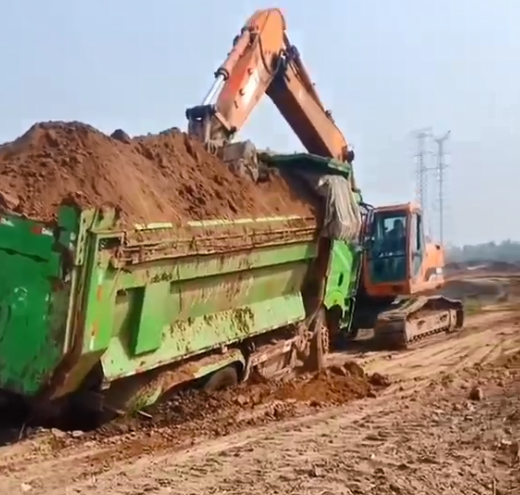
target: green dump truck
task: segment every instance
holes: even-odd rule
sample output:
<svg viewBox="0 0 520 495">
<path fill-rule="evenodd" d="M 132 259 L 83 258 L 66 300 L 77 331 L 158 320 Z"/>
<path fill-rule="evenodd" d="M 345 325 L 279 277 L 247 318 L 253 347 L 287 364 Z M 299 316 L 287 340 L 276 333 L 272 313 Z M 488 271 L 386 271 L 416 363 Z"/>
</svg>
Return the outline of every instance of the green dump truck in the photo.
<svg viewBox="0 0 520 495">
<path fill-rule="evenodd" d="M 347 314 L 358 280 L 359 195 L 349 188 L 350 169 L 344 164 L 310 155 L 270 156 L 271 166 L 297 169 L 308 176 L 323 199 L 324 219 L 292 217 L 199 221 L 183 225 L 163 224 L 135 225 L 132 230 L 119 228 L 112 210 L 84 210 L 63 204 L 54 222 L 45 224 L 6 212 L 0 212 L 0 387 L 3 403 L 19 401 L 41 411 L 73 405 L 95 410 L 124 411 L 149 405 L 184 383 L 192 383 L 212 389 L 246 379 L 254 372 L 274 377 L 328 345 L 325 309 L 341 306 Z M 339 199 L 330 184 L 347 189 Z"/>
</svg>

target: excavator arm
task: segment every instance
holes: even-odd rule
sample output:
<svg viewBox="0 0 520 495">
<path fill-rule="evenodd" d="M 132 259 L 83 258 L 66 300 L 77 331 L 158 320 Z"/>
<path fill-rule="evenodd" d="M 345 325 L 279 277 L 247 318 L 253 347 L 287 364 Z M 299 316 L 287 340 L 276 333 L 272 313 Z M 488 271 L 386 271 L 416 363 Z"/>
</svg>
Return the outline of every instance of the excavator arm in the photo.
<svg viewBox="0 0 520 495">
<path fill-rule="evenodd" d="M 354 155 L 345 138 L 322 103 L 306 70 L 297 49 L 290 43 L 286 33 L 286 22 L 280 9 L 267 9 L 255 12 L 248 20 L 234 41 L 232 49 L 224 63 L 215 73 L 215 81 L 201 105 L 189 109 L 185 112 L 189 122 L 188 132 L 213 148 L 219 148 L 228 144 L 242 127 L 264 94 L 269 96 L 308 152 L 324 157 L 329 157 L 352 163 Z"/>
</svg>

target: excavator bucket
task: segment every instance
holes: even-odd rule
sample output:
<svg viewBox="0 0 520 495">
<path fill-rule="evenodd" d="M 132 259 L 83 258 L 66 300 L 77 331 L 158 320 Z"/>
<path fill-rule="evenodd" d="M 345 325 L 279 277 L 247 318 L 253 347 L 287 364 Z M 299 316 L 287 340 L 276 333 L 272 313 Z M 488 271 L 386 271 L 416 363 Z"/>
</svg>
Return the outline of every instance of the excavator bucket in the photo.
<svg viewBox="0 0 520 495">
<path fill-rule="evenodd" d="M 256 182 L 264 180 L 267 173 L 267 167 L 259 160 L 259 152 L 251 141 L 241 141 L 243 142 L 229 143 L 219 149 L 218 156 L 233 170 L 240 175 L 251 179 Z"/>
</svg>

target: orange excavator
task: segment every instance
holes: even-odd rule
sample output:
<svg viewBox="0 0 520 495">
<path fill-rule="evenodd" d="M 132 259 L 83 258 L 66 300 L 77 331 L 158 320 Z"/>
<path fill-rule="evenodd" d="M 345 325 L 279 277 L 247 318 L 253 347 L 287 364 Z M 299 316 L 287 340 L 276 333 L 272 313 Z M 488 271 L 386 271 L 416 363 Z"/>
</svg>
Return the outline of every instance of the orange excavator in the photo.
<svg viewBox="0 0 520 495">
<path fill-rule="evenodd" d="M 247 21 L 234 41 L 233 46 L 225 61 L 215 73 L 215 80 L 202 104 L 187 110 L 188 133 L 205 143 L 208 148 L 229 163 L 251 149 L 241 143 L 231 143 L 264 94 L 270 98 L 310 154 L 351 164 L 356 156 L 320 99 L 296 47 L 290 43 L 286 30 L 286 21 L 280 9 L 273 8 L 255 12 Z M 354 334 L 361 328 L 373 328 L 377 340 L 386 346 L 405 347 L 410 343 L 431 334 L 454 330 L 462 326 L 464 315 L 462 302 L 430 294 L 444 285 L 444 259 L 442 246 L 426 243 L 420 208 L 412 203 L 375 208 L 366 207 L 360 243 L 363 247 L 362 263 L 359 263 L 359 284 L 356 289 L 354 317 L 348 319 L 349 333 Z M 340 315 L 335 323 L 339 326 L 347 321 Z M 352 174 L 349 182 L 353 190 L 357 190 Z"/>
</svg>

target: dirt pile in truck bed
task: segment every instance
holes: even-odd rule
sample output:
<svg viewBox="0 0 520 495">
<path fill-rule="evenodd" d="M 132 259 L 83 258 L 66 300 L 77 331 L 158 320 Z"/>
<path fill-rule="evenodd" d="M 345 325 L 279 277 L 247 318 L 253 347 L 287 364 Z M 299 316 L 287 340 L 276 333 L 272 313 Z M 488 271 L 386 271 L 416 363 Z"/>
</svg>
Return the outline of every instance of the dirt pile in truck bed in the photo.
<svg viewBox="0 0 520 495">
<path fill-rule="evenodd" d="M 159 222 L 219 218 L 258 217 L 270 215 L 312 215 L 313 210 L 303 191 L 298 191 L 278 174 L 273 173 L 267 182 L 257 184 L 232 172 L 227 165 L 206 151 L 200 143 L 191 140 L 176 128 L 158 134 L 130 138 L 121 131 L 118 139 L 108 136 L 88 125 L 77 122 L 47 122 L 33 125 L 26 133 L 14 141 L 0 145 L 0 208 L 9 209 L 27 216 L 43 220 L 51 219 L 62 201 L 66 199 L 84 207 L 117 206 L 123 220 L 137 222 Z"/>
</svg>

